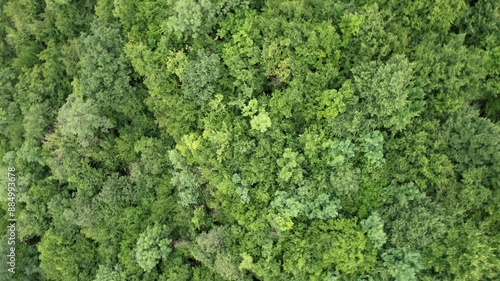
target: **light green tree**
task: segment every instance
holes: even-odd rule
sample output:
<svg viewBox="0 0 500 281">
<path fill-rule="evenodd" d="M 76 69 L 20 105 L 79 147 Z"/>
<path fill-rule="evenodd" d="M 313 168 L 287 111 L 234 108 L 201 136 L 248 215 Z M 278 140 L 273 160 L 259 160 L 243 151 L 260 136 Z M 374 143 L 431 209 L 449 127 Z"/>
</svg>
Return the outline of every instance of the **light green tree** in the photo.
<svg viewBox="0 0 500 281">
<path fill-rule="evenodd" d="M 168 238 L 169 232 L 167 226 L 158 224 L 153 225 L 155 226 L 148 226 L 146 229 L 139 237 L 136 248 L 135 255 L 137 262 L 144 271 L 148 272 L 154 268 L 162 258 L 165 261 L 172 250 L 170 246 L 172 240 Z"/>
</svg>

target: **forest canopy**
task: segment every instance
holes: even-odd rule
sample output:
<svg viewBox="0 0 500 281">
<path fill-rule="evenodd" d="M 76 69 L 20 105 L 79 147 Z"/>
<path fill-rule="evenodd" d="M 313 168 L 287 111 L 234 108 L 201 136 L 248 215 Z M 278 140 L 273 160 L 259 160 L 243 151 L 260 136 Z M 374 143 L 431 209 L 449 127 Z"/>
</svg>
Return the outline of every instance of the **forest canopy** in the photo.
<svg viewBox="0 0 500 281">
<path fill-rule="evenodd" d="M 0 183 L 0 255 L 1 280 L 94 281 L 146 281 L 151 280 L 193 281 L 254 280 L 270 281 L 399 280 L 499 280 L 500 271 L 500 2 L 491 0 L 346 1 L 342 0 L 140 0 L 0 0 Z M 14 248 L 15 270 L 9 262 Z"/>
</svg>

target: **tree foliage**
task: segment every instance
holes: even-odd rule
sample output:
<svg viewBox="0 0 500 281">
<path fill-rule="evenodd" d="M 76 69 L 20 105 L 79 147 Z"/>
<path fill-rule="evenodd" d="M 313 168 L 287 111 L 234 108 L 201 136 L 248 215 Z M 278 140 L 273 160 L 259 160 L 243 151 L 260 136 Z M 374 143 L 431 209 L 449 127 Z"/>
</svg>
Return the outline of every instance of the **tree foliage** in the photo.
<svg viewBox="0 0 500 281">
<path fill-rule="evenodd" d="M 240 0 L 83 0 L 0 0 L 0 150 L 3 187 L 15 186 L 17 240 L 15 280 L 249 280 L 499 280 L 500 189 L 500 59 L 499 2 L 490 0 L 466 1 L 439 0 L 396 1 Z M 7 238 L 10 198 L 6 187 L 0 195 L 1 236 Z M 8 264 L 2 261 L 0 277 L 8 273 Z M 5 172 L 15 167 L 15 176 Z M 3 243 L 1 251 L 11 250 Z"/>
</svg>

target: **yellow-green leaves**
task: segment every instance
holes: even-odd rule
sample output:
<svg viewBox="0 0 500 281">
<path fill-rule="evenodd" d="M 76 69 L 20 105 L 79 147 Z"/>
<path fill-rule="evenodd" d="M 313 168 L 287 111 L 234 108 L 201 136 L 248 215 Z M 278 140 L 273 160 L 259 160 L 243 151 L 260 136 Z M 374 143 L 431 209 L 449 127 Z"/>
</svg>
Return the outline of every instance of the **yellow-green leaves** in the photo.
<svg viewBox="0 0 500 281">
<path fill-rule="evenodd" d="M 184 70 L 187 65 L 188 62 L 186 54 L 182 51 L 173 52 L 172 50 L 166 58 L 166 60 L 167 70 L 171 73 L 176 75 L 180 81 L 183 81 L 184 74 Z"/>
<path fill-rule="evenodd" d="M 357 36 L 359 33 L 364 20 L 364 17 L 356 13 L 346 13 L 342 16 L 340 24 L 339 22 L 339 24 L 343 37 L 343 42 L 344 42 L 353 36 Z"/>
<path fill-rule="evenodd" d="M 346 110 L 346 106 L 343 100 L 352 97 L 354 91 L 353 91 L 350 80 L 347 80 L 342 86 L 342 88 L 338 91 L 334 89 L 328 90 L 323 91 L 321 95 L 315 99 L 319 102 L 317 114 L 318 120 L 323 118 L 327 119 L 331 119 L 335 118 L 338 114 L 342 113 Z"/>
<path fill-rule="evenodd" d="M 258 110 L 258 101 L 255 99 L 251 99 L 248 103 L 247 105 L 242 108 L 242 115 L 245 116 L 252 116 L 256 114 Z"/>
<path fill-rule="evenodd" d="M 288 147 L 283 154 L 282 158 L 277 161 L 278 166 L 282 168 L 277 178 L 285 183 L 290 181 L 296 184 L 300 182 L 303 178 L 303 174 L 300 165 L 304 160 L 304 157 L 296 152 L 294 152 Z"/>
<path fill-rule="evenodd" d="M 265 110 L 261 110 L 259 114 L 253 117 L 250 122 L 251 128 L 260 132 L 260 133 L 264 133 L 265 132 L 270 128 L 272 124 L 271 120 L 269 116 Z"/>
</svg>

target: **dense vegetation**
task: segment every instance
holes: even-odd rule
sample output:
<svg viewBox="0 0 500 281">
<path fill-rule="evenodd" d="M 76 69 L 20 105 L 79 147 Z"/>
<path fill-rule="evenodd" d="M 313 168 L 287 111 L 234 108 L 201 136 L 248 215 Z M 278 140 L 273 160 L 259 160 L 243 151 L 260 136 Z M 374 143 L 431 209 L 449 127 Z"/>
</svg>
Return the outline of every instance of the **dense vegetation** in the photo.
<svg viewBox="0 0 500 281">
<path fill-rule="evenodd" d="M 2 159 L 0 275 L 16 280 L 173 280 L 270 280 L 499 280 L 500 271 L 500 2 L 492 0 L 339 1 L 157 0 L 0 0 L 0 124 L 0 153 Z M 7 266 L 7 167 L 15 167 L 17 175 L 16 204 L 17 229 L 16 274 L 7 273 Z"/>
</svg>

